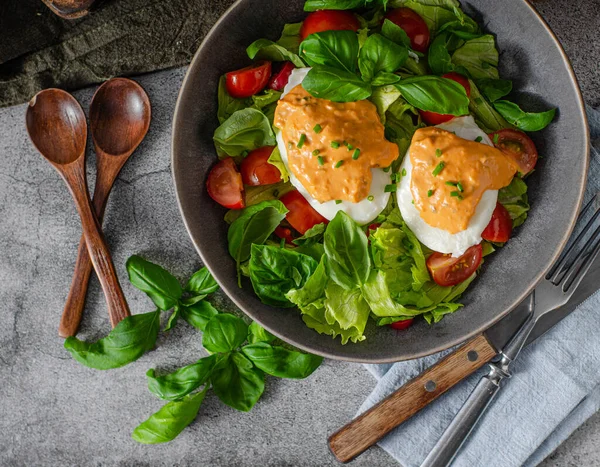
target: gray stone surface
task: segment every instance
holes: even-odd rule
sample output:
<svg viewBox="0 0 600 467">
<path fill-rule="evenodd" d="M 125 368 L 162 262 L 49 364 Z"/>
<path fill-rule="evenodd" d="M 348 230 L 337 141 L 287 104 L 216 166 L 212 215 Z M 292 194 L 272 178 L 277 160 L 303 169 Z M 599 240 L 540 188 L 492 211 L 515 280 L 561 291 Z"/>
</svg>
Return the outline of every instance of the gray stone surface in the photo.
<svg viewBox="0 0 600 467">
<path fill-rule="evenodd" d="M 336 465 L 326 446 L 326 436 L 349 419 L 374 385 L 373 379 L 360 365 L 328 361 L 312 377 L 304 381 L 268 380 L 265 396 L 250 413 L 239 413 L 221 404 L 214 396 L 208 397 L 197 420 L 173 443 L 149 447 L 136 444 L 128 437 L 134 427 L 162 405 L 146 389 L 144 372 L 151 367 L 170 369 L 201 357 L 200 335 L 181 322 L 171 334 L 161 336 L 157 349 L 126 368 L 105 372 L 90 370 L 75 363 L 67 354 L 55 332 L 70 282 L 80 227 L 72 201 L 55 171 L 34 151 L 23 128 L 25 105 L 0 110 L 0 319 L 3 325 L 0 329 L 0 465 L 108 465 L 313 466 Z M 170 172 L 170 133 L 173 107 L 185 70 L 172 70 L 139 78 L 152 99 L 154 119 L 148 136 L 123 171 L 107 208 L 105 233 L 133 313 L 152 310 L 151 301 L 128 284 L 124 267 L 126 257 L 137 252 L 175 272 L 182 279 L 200 265 L 177 210 Z M 563 43 L 573 63 L 588 102 L 600 105 L 599 75 L 600 45 L 594 34 L 600 30 L 599 1 L 544 0 L 536 3 Z M 600 416 L 591 418 L 543 464 L 547 466 L 600 466 L 600 449 L 596 443 L 600 430 Z M 109 330 L 103 297 L 97 282 L 93 278 L 81 336 L 93 340 Z M 375 447 L 352 464 L 358 466 L 395 465 L 383 451 Z M 87 111 L 93 90 L 89 89 L 75 93 Z M 224 308 L 230 308 L 226 296 L 217 297 Z M 93 175 L 93 151 L 89 152 L 89 169 Z"/>
</svg>

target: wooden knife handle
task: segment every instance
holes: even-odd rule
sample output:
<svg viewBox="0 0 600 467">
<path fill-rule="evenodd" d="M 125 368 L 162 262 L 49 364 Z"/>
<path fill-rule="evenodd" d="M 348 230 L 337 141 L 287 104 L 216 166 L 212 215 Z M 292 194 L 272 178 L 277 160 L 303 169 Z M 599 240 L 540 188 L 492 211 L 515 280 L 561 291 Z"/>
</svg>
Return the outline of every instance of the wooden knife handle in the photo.
<svg viewBox="0 0 600 467">
<path fill-rule="evenodd" d="M 329 445 L 332 452 L 339 461 L 348 462 L 366 450 L 395 428 L 415 414 L 448 390 L 481 367 L 495 356 L 497 352 L 484 335 L 482 334 L 468 342 L 410 381 L 373 407 L 340 429 L 329 437 Z"/>
</svg>

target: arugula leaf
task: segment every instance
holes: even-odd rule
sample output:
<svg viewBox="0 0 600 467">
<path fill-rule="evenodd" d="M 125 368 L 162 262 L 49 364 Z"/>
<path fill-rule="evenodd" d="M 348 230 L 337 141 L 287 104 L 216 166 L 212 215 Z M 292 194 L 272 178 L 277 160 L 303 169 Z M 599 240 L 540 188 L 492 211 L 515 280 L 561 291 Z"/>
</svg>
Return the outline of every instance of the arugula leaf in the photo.
<svg viewBox="0 0 600 467">
<path fill-rule="evenodd" d="M 211 319 L 207 324 L 205 328 L 202 340 L 202 344 L 208 351 L 216 353 L 219 352 L 229 352 L 234 350 L 242 344 L 246 340 L 248 333 L 248 327 L 242 319 L 230 314 L 218 314 Z"/>
<path fill-rule="evenodd" d="M 326 66 L 349 72 L 354 73 L 356 69 L 356 62 L 359 51 L 359 47 L 357 34 L 353 31 L 341 30 L 333 30 L 310 34 L 300 45 L 300 56 L 311 66 Z"/>
<path fill-rule="evenodd" d="M 349 10 L 358 8 L 363 7 L 372 2 L 372 0 L 306 0 L 304 6 L 304 11 L 313 11 L 326 9 L 335 10 Z"/>
<path fill-rule="evenodd" d="M 211 374 L 211 381 L 213 389 L 215 393 L 223 403 L 237 410 L 246 412 L 252 409 L 264 391 L 264 373 L 253 365 L 243 354 L 236 351 L 223 356 L 217 363 Z"/>
<path fill-rule="evenodd" d="M 504 79 L 491 79 L 486 78 L 482 79 L 476 80 L 476 84 L 483 95 L 491 102 L 493 102 L 505 96 L 511 92 L 512 88 L 512 81 Z"/>
<path fill-rule="evenodd" d="M 270 164 L 275 166 L 279 170 L 281 177 L 284 182 L 289 182 L 289 173 L 283 161 L 278 147 L 276 145 L 272 152 L 267 161 Z"/>
<path fill-rule="evenodd" d="M 183 400 L 179 401 L 170 402 L 163 407 L 144 422 L 137 426 L 132 434 L 132 438 L 136 441 L 143 444 L 156 444 L 170 441 L 177 437 L 196 417 L 206 394 L 208 387 L 200 392 L 186 396 Z"/>
<path fill-rule="evenodd" d="M 474 117 L 478 125 L 482 128 L 484 132 L 489 133 L 496 131 L 502 128 L 510 128 L 511 126 L 494 108 L 480 93 L 478 88 L 472 80 L 469 80 L 471 92 L 469 106 L 469 110 Z"/>
<path fill-rule="evenodd" d="M 180 315 L 185 321 L 197 329 L 204 331 L 208 322 L 219 313 L 208 301 L 201 301 L 190 305 L 181 305 L 179 308 Z"/>
<path fill-rule="evenodd" d="M 350 102 L 365 99 L 371 95 L 372 89 L 370 84 L 366 83 L 355 74 L 345 71 L 330 67 L 324 67 L 321 66 L 312 68 L 304 79 L 302 83 L 303 88 L 313 96 L 337 102 Z"/>
<path fill-rule="evenodd" d="M 521 130 L 531 132 L 541 130 L 550 124 L 554 117 L 557 109 L 553 109 L 543 112 L 536 113 L 534 112 L 524 112 L 517 104 L 504 100 L 498 100 L 493 103 L 495 109 L 509 122 Z"/>
<path fill-rule="evenodd" d="M 428 75 L 430 76 L 417 76 L 404 79 L 394 85 L 400 90 L 404 99 L 416 108 L 443 114 L 456 115 L 464 115 L 468 114 L 468 108 L 469 100 L 463 87 L 458 83 L 449 79 Z"/>
<path fill-rule="evenodd" d="M 217 117 L 220 124 L 224 123 L 232 114 L 249 106 L 251 104 L 245 99 L 238 99 L 230 96 L 226 89 L 226 79 L 225 75 L 222 75 L 219 80 L 218 89 L 218 100 Z"/>
<path fill-rule="evenodd" d="M 408 56 L 408 49 L 403 45 L 399 45 L 379 34 L 372 34 L 366 41 L 359 54 L 358 63 L 362 78 L 367 82 L 372 80 L 374 76 L 381 72 L 391 73 L 399 69 L 405 63 Z"/>
<path fill-rule="evenodd" d="M 369 276 L 371 263 L 367 247 L 367 237 L 357 224 L 343 211 L 339 211 L 328 225 L 324 235 L 324 246 L 327 259 L 329 277 L 342 287 L 348 290 L 364 284 Z"/>
<path fill-rule="evenodd" d="M 216 291 L 219 287 L 217 283 L 212 276 L 206 267 L 202 267 L 202 268 L 195 272 L 189 280 L 185 287 L 185 291 L 199 295 L 208 295 Z"/>
<path fill-rule="evenodd" d="M 160 325 L 160 311 L 134 315 L 124 318 L 108 335 L 94 343 L 85 342 L 71 336 L 65 340 L 64 346 L 78 362 L 87 367 L 102 370 L 118 368 L 136 360 L 146 352 L 154 348 Z"/>
<path fill-rule="evenodd" d="M 284 25 L 281 37 L 278 39 L 277 44 L 283 47 L 293 53 L 298 54 L 299 50 L 299 44 L 301 43 L 300 30 L 302 25 L 302 21 L 298 23 L 289 23 Z"/>
<path fill-rule="evenodd" d="M 133 255 L 126 261 L 126 266 L 130 282 L 137 288 L 146 293 L 160 310 L 167 311 L 175 306 L 183 293 L 181 286 L 178 280 L 162 267 L 148 261 L 137 255 Z"/>
<path fill-rule="evenodd" d="M 251 44 L 246 50 L 247 54 L 250 59 L 257 59 L 273 61 L 289 61 L 298 67 L 304 67 L 305 65 L 303 61 L 296 54 L 291 52 L 280 44 L 266 39 L 258 39 Z"/>
<path fill-rule="evenodd" d="M 249 326 L 248 343 L 253 344 L 261 342 L 265 342 L 269 343 L 277 338 L 272 334 L 266 330 L 260 325 L 256 322 L 253 321 Z"/>
<path fill-rule="evenodd" d="M 211 355 L 201 359 L 196 363 L 182 367 L 170 373 L 157 377 L 154 369 L 149 369 L 146 374 L 148 381 L 148 390 L 163 400 L 178 400 L 184 397 L 208 381 L 211 372 L 217 360 L 217 355 Z"/>
<path fill-rule="evenodd" d="M 270 375 L 283 378 L 300 379 L 306 378 L 318 368 L 322 362 L 324 358 L 314 355 L 288 350 L 279 346 L 272 346 L 265 342 L 256 343 L 244 346 L 241 350 L 259 369 Z"/>
<path fill-rule="evenodd" d="M 269 305 L 283 307 L 290 307 L 294 305 L 285 297 L 285 293 L 294 288 L 301 288 L 317 267 L 317 263 L 312 257 L 283 248 L 265 245 L 259 245 L 253 244 L 251 250 L 251 256 L 249 266 L 250 278 L 255 292 L 262 302 Z"/>
<path fill-rule="evenodd" d="M 234 157 L 264 146 L 273 146 L 277 144 L 269 121 L 265 114 L 258 110 L 253 108 L 246 108 L 235 112 L 215 130 L 213 139 L 217 153 L 220 159 L 230 156 Z"/>
<path fill-rule="evenodd" d="M 497 68 L 498 64 L 498 52 L 495 46 L 494 36 L 490 35 L 484 35 L 480 37 L 466 41 L 464 45 L 458 48 L 452 55 L 452 63 L 457 66 L 462 66 L 467 70 L 472 78 L 487 78 L 498 79 L 499 77 Z"/>
<path fill-rule="evenodd" d="M 301 246 L 308 246 L 322 241 L 323 237 L 326 227 L 325 223 L 320 223 L 315 225 L 306 231 L 304 235 L 300 237 L 291 241 L 296 245 Z"/>
<path fill-rule="evenodd" d="M 522 178 L 515 176 L 509 185 L 499 190 L 498 196 L 498 200 L 508 211 L 513 221 L 513 229 L 523 224 L 527 217 L 530 207 L 527 193 L 528 187 Z"/>
<path fill-rule="evenodd" d="M 411 47 L 410 39 L 404 30 L 400 27 L 388 19 L 385 19 L 382 26 L 381 31 L 382 35 L 392 41 L 399 45 L 403 45 L 407 48 Z"/>
</svg>

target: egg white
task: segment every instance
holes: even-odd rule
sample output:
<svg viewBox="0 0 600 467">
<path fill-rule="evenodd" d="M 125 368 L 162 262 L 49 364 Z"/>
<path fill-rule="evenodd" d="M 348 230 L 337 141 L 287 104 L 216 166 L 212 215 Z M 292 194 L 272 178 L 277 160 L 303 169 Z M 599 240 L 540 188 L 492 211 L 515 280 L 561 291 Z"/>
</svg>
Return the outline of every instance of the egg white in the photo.
<svg viewBox="0 0 600 467">
<path fill-rule="evenodd" d="M 290 175 L 290 182 L 302 195 L 317 212 L 329 220 L 333 219 L 338 211 L 343 211 L 356 221 L 359 224 L 365 224 L 375 219 L 386 207 L 391 194 L 385 191 L 385 186 L 391 183 L 390 173 L 386 173 L 381 169 L 377 168 L 371 169 L 372 174 L 372 178 L 369 195 L 373 197 L 372 202 L 366 198 L 356 203 L 342 200 L 340 204 L 333 200 L 327 202 L 321 203 L 313 198 L 294 174 L 289 170 L 288 160 L 287 147 L 283 140 L 282 134 L 278 131 L 276 135 L 277 144 L 284 164 Z M 307 68 L 298 68 L 293 70 L 284 89 L 281 97 L 283 97 L 295 87 L 301 83 L 310 69 L 308 66 Z"/>
<path fill-rule="evenodd" d="M 413 197 L 410 188 L 412 169 L 409 150 L 404 158 L 401 168 L 406 170 L 406 176 L 402 177 L 397 190 L 397 202 L 403 218 L 408 226 L 418 239 L 422 243 L 432 250 L 443 253 L 450 253 L 456 257 L 462 255 L 468 248 L 481 242 L 481 234 L 490 221 L 497 202 L 498 190 L 488 190 L 484 192 L 473 216 L 470 220 L 466 230 L 453 234 L 445 230 L 431 226 L 422 219 L 418 210 L 413 203 Z M 493 146 L 491 140 L 475 123 L 473 117 L 468 116 L 454 118 L 450 121 L 436 126 L 442 129 L 453 132 L 458 136 L 470 140 L 474 140 L 478 137 L 482 138 L 481 143 Z"/>
</svg>

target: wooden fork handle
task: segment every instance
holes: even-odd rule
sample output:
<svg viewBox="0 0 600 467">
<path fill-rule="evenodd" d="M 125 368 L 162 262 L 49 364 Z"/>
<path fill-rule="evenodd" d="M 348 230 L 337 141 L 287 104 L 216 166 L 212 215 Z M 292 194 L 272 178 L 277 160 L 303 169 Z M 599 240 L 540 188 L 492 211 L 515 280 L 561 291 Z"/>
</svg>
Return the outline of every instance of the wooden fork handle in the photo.
<svg viewBox="0 0 600 467">
<path fill-rule="evenodd" d="M 395 428 L 468 376 L 492 359 L 498 353 L 485 336 L 481 334 L 465 344 L 410 381 L 386 398 L 329 437 L 329 445 L 332 452 L 339 461 L 348 462 L 366 450 Z"/>
</svg>

